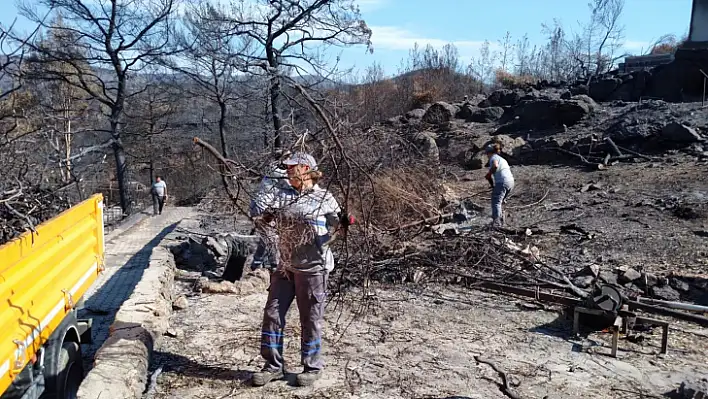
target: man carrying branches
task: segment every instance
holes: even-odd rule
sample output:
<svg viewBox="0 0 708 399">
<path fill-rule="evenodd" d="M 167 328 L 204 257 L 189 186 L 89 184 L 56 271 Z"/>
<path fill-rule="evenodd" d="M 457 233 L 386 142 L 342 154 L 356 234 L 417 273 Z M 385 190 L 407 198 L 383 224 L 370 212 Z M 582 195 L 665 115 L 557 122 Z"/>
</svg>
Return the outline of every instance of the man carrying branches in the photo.
<svg viewBox="0 0 708 399">
<path fill-rule="evenodd" d="M 274 223 L 264 223 L 255 230 L 261 236 L 250 268 L 254 270 L 264 266 L 267 259 L 268 266 L 271 270 L 276 269 L 278 265 L 279 255 L 277 243 L 278 238 L 277 233 L 274 228 Z M 287 169 L 283 163 L 291 153 L 289 150 L 280 150 L 276 151 L 277 161 L 273 163 L 261 183 L 260 192 L 274 192 L 280 188 L 285 188 L 289 187 L 287 175 Z M 251 213 L 253 213 L 253 209 L 255 202 L 251 200 Z"/>
<path fill-rule="evenodd" d="M 301 362 L 305 370 L 297 376 L 297 386 L 311 386 L 318 377 L 325 364 L 322 355 L 322 329 L 324 321 L 324 308 L 328 275 L 334 269 L 334 257 L 328 245 L 332 238 L 327 227 L 335 229 L 346 228 L 354 222 L 353 217 L 343 214 L 338 202 L 331 193 L 317 184 L 322 175 L 314 158 L 306 153 L 298 152 L 285 161 L 290 187 L 279 187 L 274 191 L 261 190 L 253 201 L 250 216 L 258 218 L 257 223 L 275 223 L 277 232 L 280 257 L 278 268 L 272 273 L 268 297 L 264 310 L 261 337 L 261 354 L 265 361 L 263 369 L 253 375 L 252 384 L 257 387 L 284 376 L 283 352 L 284 330 L 287 311 L 295 298 L 299 310 L 302 333 L 301 340 Z"/>
</svg>

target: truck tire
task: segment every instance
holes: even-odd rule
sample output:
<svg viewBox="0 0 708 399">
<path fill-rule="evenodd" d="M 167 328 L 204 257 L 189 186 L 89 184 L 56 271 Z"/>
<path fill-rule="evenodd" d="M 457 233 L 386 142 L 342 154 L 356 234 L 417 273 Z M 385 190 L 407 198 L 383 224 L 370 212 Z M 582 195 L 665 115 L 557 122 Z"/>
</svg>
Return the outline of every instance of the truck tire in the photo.
<svg viewBox="0 0 708 399">
<path fill-rule="evenodd" d="M 68 341 L 62 343 L 59 352 L 49 351 L 45 360 L 46 367 L 45 372 L 46 383 L 45 392 L 41 399 L 75 399 L 80 385 L 84 375 L 83 364 L 80 347 L 79 343 Z"/>
</svg>

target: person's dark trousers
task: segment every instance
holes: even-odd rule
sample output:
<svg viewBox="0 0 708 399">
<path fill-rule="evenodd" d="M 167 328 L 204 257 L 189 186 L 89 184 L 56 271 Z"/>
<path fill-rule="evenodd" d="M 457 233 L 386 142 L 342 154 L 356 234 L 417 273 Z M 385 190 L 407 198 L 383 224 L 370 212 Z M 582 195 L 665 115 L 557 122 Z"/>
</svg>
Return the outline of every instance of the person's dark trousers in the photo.
<svg viewBox="0 0 708 399">
<path fill-rule="evenodd" d="M 264 311 L 261 338 L 261 354 L 266 362 L 264 370 L 273 371 L 283 370 L 283 343 L 286 314 L 293 300 L 296 299 L 299 310 L 302 334 L 301 339 L 301 362 L 306 371 L 321 370 L 324 366 L 324 361 L 321 355 L 322 343 L 322 332 L 324 316 L 327 275 L 325 271 L 315 274 L 310 274 L 276 271 L 271 274 L 271 281 L 268 298 Z"/>
<path fill-rule="evenodd" d="M 154 195 L 153 198 L 153 208 L 154 214 L 161 214 L 164 206 L 165 198 L 164 196 L 160 196 Z"/>
</svg>

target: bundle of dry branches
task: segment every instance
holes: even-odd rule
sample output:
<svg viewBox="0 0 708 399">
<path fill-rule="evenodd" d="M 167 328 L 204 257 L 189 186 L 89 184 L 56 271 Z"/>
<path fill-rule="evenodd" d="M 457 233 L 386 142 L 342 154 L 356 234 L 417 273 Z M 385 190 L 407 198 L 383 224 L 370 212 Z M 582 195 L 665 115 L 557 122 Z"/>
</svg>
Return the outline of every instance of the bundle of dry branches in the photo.
<svg viewBox="0 0 708 399">
<path fill-rule="evenodd" d="M 71 206 L 69 200 L 50 191 L 41 189 L 37 187 L 27 187 L 18 181 L 11 185 L 0 185 L 0 246 L 30 230 L 34 231 L 35 227 L 39 224 L 57 215 Z"/>
</svg>

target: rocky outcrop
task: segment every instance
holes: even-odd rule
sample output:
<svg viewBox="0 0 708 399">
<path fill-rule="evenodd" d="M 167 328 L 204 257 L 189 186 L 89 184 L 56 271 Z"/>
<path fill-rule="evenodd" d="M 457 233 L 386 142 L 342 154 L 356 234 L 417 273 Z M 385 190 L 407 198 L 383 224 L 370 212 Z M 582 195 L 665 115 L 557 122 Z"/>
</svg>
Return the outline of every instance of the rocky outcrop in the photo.
<svg viewBox="0 0 708 399">
<path fill-rule="evenodd" d="M 429 107 L 422 118 L 423 122 L 430 124 L 439 125 L 448 123 L 454 119 L 457 114 L 459 110 L 456 106 L 445 102 L 437 102 Z"/>
<path fill-rule="evenodd" d="M 661 137 L 669 141 L 684 143 L 692 143 L 702 141 L 701 135 L 693 128 L 676 122 L 672 122 L 664 127 L 661 131 Z"/>
<path fill-rule="evenodd" d="M 502 117 L 505 112 L 503 108 L 494 106 L 492 107 L 484 108 L 480 108 L 476 110 L 471 114 L 467 120 L 473 122 L 485 123 L 489 123 L 497 121 Z"/>
<path fill-rule="evenodd" d="M 484 148 L 488 145 L 494 143 L 499 143 L 502 147 L 502 155 L 513 159 L 518 157 L 526 150 L 530 148 L 522 138 L 512 138 L 506 135 L 497 135 L 488 140 L 481 146 L 476 147 L 475 151 L 470 151 L 466 152 L 467 158 L 463 160 L 462 165 L 466 168 L 473 170 L 484 168 L 488 161 Z"/>
<path fill-rule="evenodd" d="M 572 126 L 591 113 L 593 108 L 586 100 L 550 100 L 543 99 L 532 101 L 523 101 L 514 109 L 514 120 L 498 129 L 496 133 L 503 133 L 531 129 L 548 129 L 562 127 L 563 125 Z"/>
<path fill-rule="evenodd" d="M 492 92 L 487 98 L 487 99 L 480 102 L 479 107 L 484 108 L 488 107 L 509 106 L 513 106 L 517 104 L 521 101 L 522 96 L 519 92 L 507 89 L 502 89 Z"/>
</svg>

